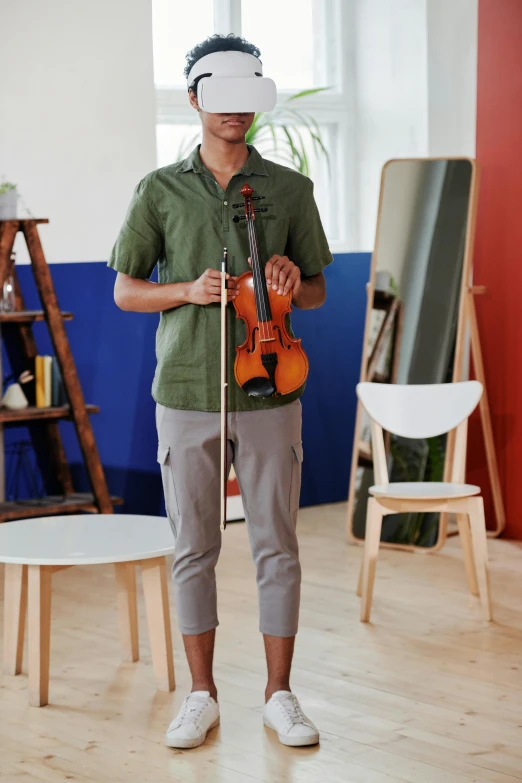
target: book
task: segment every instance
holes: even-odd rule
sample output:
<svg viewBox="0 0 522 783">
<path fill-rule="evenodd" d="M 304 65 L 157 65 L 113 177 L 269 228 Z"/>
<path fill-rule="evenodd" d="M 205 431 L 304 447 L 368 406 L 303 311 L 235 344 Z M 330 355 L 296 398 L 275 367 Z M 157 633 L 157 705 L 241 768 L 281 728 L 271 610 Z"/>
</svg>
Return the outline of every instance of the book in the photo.
<svg viewBox="0 0 522 783">
<path fill-rule="evenodd" d="M 35 358 L 35 377 L 36 399 L 36 407 L 42 408 L 47 407 L 51 407 L 52 403 L 52 370 L 53 358 L 49 355 L 37 355 Z"/>
<path fill-rule="evenodd" d="M 35 375 L 36 407 L 41 408 L 45 407 L 45 389 L 44 366 L 44 360 L 43 356 L 37 355 L 35 358 Z"/>
<path fill-rule="evenodd" d="M 62 406 L 68 404 L 68 401 L 59 366 L 56 356 L 52 356 L 52 406 Z"/>
<path fill-rule="evenodd" d="M 43 356 L 44 364 L 44 385 L 45 403 L 45 407 L 51 407 L 52 403 L 52 356 L 46 355 Z"/>
<path fill-rule="evenodd" d="M 56 359 L 53 355 L 52 362 L 52 372 L 51 385 L 52 383 L 51 400 L 52 406 L 58 405 L 59 387 L 59 369 L 57 365 Z"/>
</svg>

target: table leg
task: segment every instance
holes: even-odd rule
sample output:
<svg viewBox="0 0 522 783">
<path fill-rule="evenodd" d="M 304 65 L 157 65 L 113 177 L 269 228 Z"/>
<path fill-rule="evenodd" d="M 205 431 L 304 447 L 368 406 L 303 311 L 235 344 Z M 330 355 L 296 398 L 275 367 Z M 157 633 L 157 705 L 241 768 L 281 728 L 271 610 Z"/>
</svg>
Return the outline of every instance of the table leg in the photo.
<svg viewBox="0 0 522 783">
<path fill-rule="evenodd" d="M 136 590 L 136 564 L 132 562 L 115 563 L 117 591 L 117 598 L 122 649 L 122 660 L 129 662 L 134 662 L 139 660 L 138 620 Z"/>
<path fill-rule="evenodd" d="M 5 501 L 5 460 L 4 437 L 4 425 L 2 422 L 0 425 L 0 502 Z M 2 328 L 0 325 L 0 389 L 3 388 L 3 371 L 2 360 L 3 350 L 2 345 L 3 339 Z M 3 281 L 0 282 L 3 286 Z"/>
<path fill-rule="evenodd" d="M 20 674 L 22 667 L 25 625 L 27 606 L 27 565 L 7 563 L 5 567 L 4 612 L 4 670 L 6 674 L 16 675 Z"/>
<path fill-rule="evenodd" d="M 149 631 L 150 642 L 154 669 L 160 688 L 169 691 L 174 690 L 175 684 L 171 629 L 165 556 L 141 561 L 142 578 Z"/>
<path fill-rule="evenodd" d="M 48 701 L 50 650 L 51 591 L 52 581 L 52 567 L 28 565 L 28 636 L 29 658 L 29 702 L 31 706 L 45 706 Z"/>
</svg>

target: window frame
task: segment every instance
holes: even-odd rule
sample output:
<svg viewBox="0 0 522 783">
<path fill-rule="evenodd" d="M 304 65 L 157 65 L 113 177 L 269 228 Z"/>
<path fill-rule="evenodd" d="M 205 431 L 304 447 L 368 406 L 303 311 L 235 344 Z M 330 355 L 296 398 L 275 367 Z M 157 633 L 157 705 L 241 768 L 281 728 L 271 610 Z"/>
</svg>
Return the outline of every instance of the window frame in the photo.
<svg viewBox="0 0 522 783">
<path fill-rule="evenodd" d="M 318 123 L 336 126 L 337 149 L 331 151 L 330 164 L 333 193 L 331 200 L 336 213 L 332 222 L 338 227 L 338 237 L 328 239 L 332 252 L 342 253 L 354 249 L 357 231 L 354 195 L 357 189 L 357 175 L 353 153 L 356 149 L 356 128 L 354 120 L 356 106 L 353 41 L 352 4 L 337 0 L 322 0 L 327 4 L 324 47 L 333 53 L 330 63 L 337 80 L 336 88 L 319 94 L 303 97 L 299 102 L 300 112 L 311 114 Z M 156 84 L 156 125 L 191 125 L 196 129 L 199 125 L 199 116 L 190 105 L 185 87 L 172 87 Z M 214 33 L 241 35 L 241 0 L 214 0 Z M 296 90 L 278 90 L 278 103 L 291 96 Z"/>
</svg>

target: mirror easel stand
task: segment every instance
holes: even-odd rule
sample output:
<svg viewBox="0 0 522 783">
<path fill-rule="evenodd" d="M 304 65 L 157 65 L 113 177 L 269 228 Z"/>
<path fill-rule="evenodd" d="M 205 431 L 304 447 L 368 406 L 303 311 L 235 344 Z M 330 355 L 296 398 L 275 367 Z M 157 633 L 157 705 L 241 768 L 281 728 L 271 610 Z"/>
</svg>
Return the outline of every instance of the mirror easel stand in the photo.
<svg viewBox="0 0 522 783">
<path fill-rule="evenodd" d="M 471 166 L 471 177 L 459 302 L 458 319 L 452 377 L 453 383 L 466 379 L 465 367 L 468 347 L 472 359 L 475 377 L 482 385 L 484 390 L 480 403 L 480 417 L 496 521 L 495 527 L 487 531 L 490 537 L 499 536 L 504 529 L 506 521 L 491 423 L 491 419 L 474 297 L 485 293 L 485 286 L 472 285 L 472 260 L 478 197 L 478 166 L 475 160 L 467 158 L 439 159 L 422 160 L 457 160 L 468 161 Z M 367 304 L 363 352 L 360 377 L 361 381 L 374 380 L 369 369 L 375 369 L 375 362 L 368 360 L 366 352 L 370 331 L 371 312 L 375 305 L 375 281 L 377 257 L 379 253 L 379 227 L 382 216 L 385 175 L 389 165 L 399 161 L 389 161 L 383 168 L 377 223 L 377 233 L 371 265 L 370 280 L 367 286 Z M 362 427 L 363 411 L 360 401 L 357 406 L 347 511 L 347 534 L 350 541 L 361 544 L 365 541 L 355 535 L 352 528 L 354 518 L 356 487 L 356 472 L 360 463 L 361 451 L 360 437 Z M 441 550 L 449 536 L 458 534 L 458 530 L 449 530 L 448 514 L 441 514 L 435 544 L 425 547 L 409 544 L 381 541 L 381 547 L 426 553 Z M 443 481 L 450 481 L 455 453 L 455 430 L 447 435 Z M 364 462 L 372 464 L 371 453 L 363 453 Z M 388 382 L 396 382 L 394 371 Z"/>
<path fill-rule="evenodd" d="M 470 348 L 474 371 L 474 376 L 482 385 L 484 390 L 479 405 L 482 432 L 495 518 L 495 527 L 487 530 L 487 535 L 491 538 L 497 537 L 504 531 L 506 524 L 505 508 L 502 494 L 495 448 L 482 352 L 475 303 L 475 296 L 486 294 L 486 287 L 478 285 L 468 285 L 464 302 L 465 316 L 466 323 L 469 330 Z M 456 531 L 448 532 L 448 524 L 447 515 L 441 515 L 441 543 L 437 542 L 437 549 L 441 548 L 448 535 L 456 535 Z M 451 432 L 451 438 L 448 443 L 448 453 L 452 458 L 446 460 L 444 481 L 449 474 L 454 455 L 455 435 Z"/>
</svg>

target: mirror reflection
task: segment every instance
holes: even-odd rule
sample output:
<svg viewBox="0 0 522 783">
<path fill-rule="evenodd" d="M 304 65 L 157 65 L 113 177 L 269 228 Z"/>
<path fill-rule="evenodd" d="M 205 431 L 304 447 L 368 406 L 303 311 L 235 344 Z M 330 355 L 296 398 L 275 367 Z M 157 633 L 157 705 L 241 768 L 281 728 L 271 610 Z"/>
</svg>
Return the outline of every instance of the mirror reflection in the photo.
<svg viewBox="0 0 522 783">
<path fill-rule="evenodd" d="M 374 257 L 374 289 L 368 342 L 366 348 L 366 380 L 385 383 L 418 384 L 450 382 L 452 378 L 466 233 L 471 193 L 472 169 L 470 160 L 396 160 L 388 163 L 384 169 Z M 391 481 L 443 481 L 446 436 L 417 441 L 388 435 L 386 441 Z M 437 543 L 439 514 L 410 513 L 386 516 L 384 520 L 382 541 L 430 547 Z M 371 453 L 369 420 L 363 410 L 361 425 L 355 436 L 357 463 L 355 481 L 355 500 L 352 531 L 356 538 L 364 538 L 368 489 L 374 482 Z"/>
</svg>

